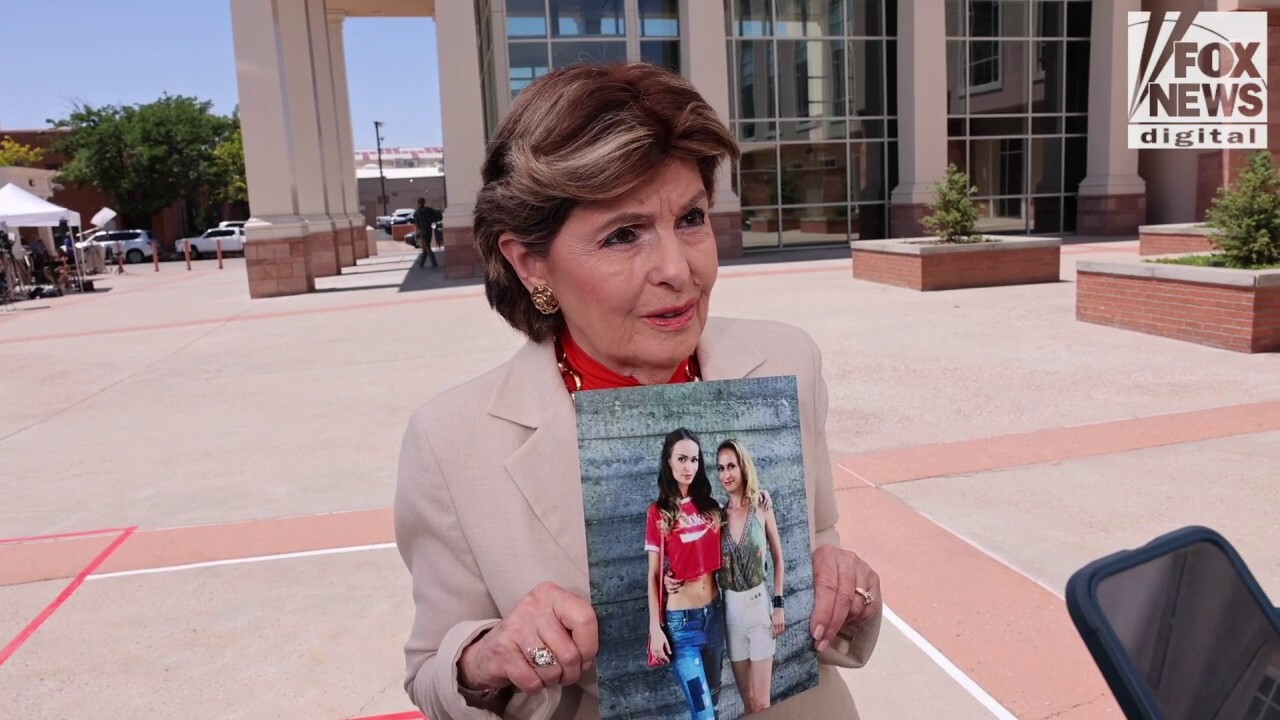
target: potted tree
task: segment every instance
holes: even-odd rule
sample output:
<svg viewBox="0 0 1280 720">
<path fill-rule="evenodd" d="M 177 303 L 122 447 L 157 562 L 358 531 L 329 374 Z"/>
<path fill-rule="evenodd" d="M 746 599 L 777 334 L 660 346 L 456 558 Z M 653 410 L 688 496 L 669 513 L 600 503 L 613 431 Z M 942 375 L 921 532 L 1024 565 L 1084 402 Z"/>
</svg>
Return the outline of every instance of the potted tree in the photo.
<svg viewBox="0 0 1280 720">
<path fill-rule="evenodd" d="M 984 235 L 978 231 L 979 212 L 973 200 L 975 190 L 967 174 L 950 163 L 944 180 L 937 185 L 930 214 L 921 221 L 932 237 L 850 242 L 854 278 L 926 291 L 1050 282 L 1059 281 L 1061 240 Z"/>
<path fill-rule="evenodd" d="M 1211 250 L 1145 257 L 1135 262 L 1082 262 L 1078 264 L 1077 297 L 1077 319 L 1242 352 L 1280 352 L 1280 177 L 1267 150 L 1252 154 L 1247 165 L 1233 184 L 1219 189 L 1208 212 L 1206 226 Z"/>
</svg>

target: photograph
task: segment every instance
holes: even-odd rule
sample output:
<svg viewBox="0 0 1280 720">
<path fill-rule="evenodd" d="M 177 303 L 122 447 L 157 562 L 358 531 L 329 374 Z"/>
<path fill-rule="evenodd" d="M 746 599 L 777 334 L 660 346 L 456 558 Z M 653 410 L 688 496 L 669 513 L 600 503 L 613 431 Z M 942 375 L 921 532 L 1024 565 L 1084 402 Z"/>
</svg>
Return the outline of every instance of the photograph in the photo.
<svg viewBox="0 0 1280 720">
<path fill-rule="evenodd" d="M 786 376 L 579 392 L 575 397 L 592 603 L 599 620 L 600 644 L 597 667 L 602 720 L 731 720 L 758 712 L 817 685 L 819 667 L 808 628 L 814 604 L 811 543 L 796 377 Z"/>
</svg>

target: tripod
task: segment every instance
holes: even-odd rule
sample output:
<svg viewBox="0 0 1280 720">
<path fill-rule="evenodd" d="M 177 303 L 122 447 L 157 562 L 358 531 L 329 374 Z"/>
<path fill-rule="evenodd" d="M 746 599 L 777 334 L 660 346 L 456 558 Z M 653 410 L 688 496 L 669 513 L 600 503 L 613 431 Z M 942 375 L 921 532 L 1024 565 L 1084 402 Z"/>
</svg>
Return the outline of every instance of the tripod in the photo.
<svg viewBox="0 0 1280 720">
<path fill-rule="evenodd" d="M 0 284 L 0 305 L 4 306 L 6 311 L 14 310 L 15 294 L 20 299 L 28 289 L 23 276 L 19 271 L 16 260 L 12 253 L 12 249 L 7 247 L 0 251 L 0 268 L 3 272 L 3 284 Z"/>
</svg>

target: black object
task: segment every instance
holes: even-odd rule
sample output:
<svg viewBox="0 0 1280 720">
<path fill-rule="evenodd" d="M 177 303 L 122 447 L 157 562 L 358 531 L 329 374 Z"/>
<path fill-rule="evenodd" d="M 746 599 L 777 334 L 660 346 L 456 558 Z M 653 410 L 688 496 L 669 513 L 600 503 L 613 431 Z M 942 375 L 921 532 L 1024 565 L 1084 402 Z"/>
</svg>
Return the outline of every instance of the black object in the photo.
<svg viewBox="0 0 1280 720">
<path fill-rule="evenodd" d="M 1280 664 L 1280 616 L 1232 545 L 1215 531 L 1202 527 L 1187 527 L 1162 536 L 1137 549 L 1122 551 L 1093 562 L 1073 574 L 1067 585 L 1066 602 L 1071 618 L 1127 718 L 1145 720 L 1187 720 L 1254 717 L 1261 690 L 1266 687 L 1269 666 Z"/>
<path fill-rule="evenodd" d="M 780 609 L 784 607 L 783 600 L 783 596 L 774 595 L 772 599 L 772 607 Z"/>
</svg>

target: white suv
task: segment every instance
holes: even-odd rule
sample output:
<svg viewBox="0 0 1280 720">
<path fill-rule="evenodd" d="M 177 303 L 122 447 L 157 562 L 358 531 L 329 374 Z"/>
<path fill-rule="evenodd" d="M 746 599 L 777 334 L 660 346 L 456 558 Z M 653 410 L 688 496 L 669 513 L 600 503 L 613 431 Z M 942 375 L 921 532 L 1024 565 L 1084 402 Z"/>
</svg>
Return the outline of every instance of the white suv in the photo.
<svg viewBox="0 0 1280 720">
<path fill-rule="evenodd" d="M 121 253 L 127 263 L 137 263 L 152 259 L 155 251 L 155 243 L 149 232 L 144 230 L 99 231 L 76 245 L 82 250 L 91 243 L 102 246 L 107 262 L 112 262 L 116 253 Z"/>
<path fill-rule="evenodd" d="M 186 251 L 184 246 L 190 246 L 190 255 L 192 259 L 198 259 L 203 255 L 215 255 L 220 240 L 222 252 L 227 253 L 242 253 L 244 249 L 244 229 L 240 227 L 229 227 L 227 228 L 213 228 L 208 230 L 201 236 L 179 240 L 175 245 L 176 252 L 182 254 Z"/>
</svg>

